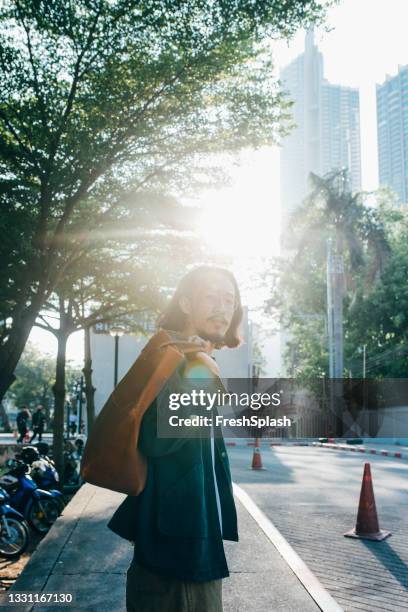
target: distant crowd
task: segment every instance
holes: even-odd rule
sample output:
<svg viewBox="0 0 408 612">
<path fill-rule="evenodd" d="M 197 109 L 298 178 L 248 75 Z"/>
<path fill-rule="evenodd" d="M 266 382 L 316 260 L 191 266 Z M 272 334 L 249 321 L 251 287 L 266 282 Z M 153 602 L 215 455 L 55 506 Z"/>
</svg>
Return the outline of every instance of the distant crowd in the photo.
<svg viewBox="0 0 408 612">
<path fill-rule="evenodd" d="M 46 417 L 44 413 L 44 409 L 42 405 L 38 405 L 32 416 L 29 409 L 26 405 L 19 410 L 16 421 L 18 434 L 17 443 L 29 442 L 31 443 L 38 435 L 38 440 L 42 442 L 42 437 L 46 424 Z M 32 436 L 29 436 L 31 424 Z"/>
</svg>

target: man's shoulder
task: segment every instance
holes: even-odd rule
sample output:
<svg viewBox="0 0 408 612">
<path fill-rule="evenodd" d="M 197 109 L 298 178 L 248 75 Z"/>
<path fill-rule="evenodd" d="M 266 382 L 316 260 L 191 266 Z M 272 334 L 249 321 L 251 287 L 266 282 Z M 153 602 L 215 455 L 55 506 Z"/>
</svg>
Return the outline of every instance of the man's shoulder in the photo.
<svg viewBox="0 0 408 612">
<path fill-rule="evenodd" d="M 170 333 L 163 329 L 159 329 L 149 338 L 147 342 L 142 349 L 142 353 L 148 352 L 150 350 L 159 349 L 162 345 L 171 341 L 172 339 Z"/>
</svg>

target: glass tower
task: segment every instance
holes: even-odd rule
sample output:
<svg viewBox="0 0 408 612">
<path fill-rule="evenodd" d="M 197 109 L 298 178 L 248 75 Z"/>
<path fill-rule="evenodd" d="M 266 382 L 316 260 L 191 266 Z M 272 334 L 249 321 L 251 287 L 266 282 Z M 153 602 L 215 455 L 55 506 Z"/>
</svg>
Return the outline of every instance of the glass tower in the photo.
<svg viewBox="0 0 408 612">
<path fill-rule="evenodd" d="M 284 226 L 289 214 L 299 205 L 308 192 L 308 177 L 310 172 L 323 175 L 332 170 L 348 167 L 352 191 L 361 190 L 361 158 L 360 135 L 359 90 L 329 83 L 324 77 L 323 64 L 323 57 L 314 42 L 313 32 L 309 31 L 306 35 L 304 52 L 281 71 L 281 79 L 284 89 L 293 103 L 291 111 L 296 125 L 290 134 L 283 139 L 281 153 L 281 200 Z"/>
<path fill-rule="evenodd" d="M 388 76 L 383 84 L 376 86 L 377 114 L 378 151 L 379 182 L 381 186 L 390 187 L 396 194 L 400 203 L 408 203 L 408 65 L 404 66 L 399 66 L 397 75 L 392 77 Z"/>
</svg>

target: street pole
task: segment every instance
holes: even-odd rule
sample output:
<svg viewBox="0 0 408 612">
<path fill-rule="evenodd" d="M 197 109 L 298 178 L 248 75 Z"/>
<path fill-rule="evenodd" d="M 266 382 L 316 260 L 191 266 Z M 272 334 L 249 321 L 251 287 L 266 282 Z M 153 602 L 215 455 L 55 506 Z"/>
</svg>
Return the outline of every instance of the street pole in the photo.
<svg viewBox="0 0 408 612">
<path fill-rule="evenodd" d="M 329 364 L 329 377 L 330 379 L 334 378 L 334 349 L 333 326 L 333 289 L 332 285 L 333 273 L 333 266 L 332 243 L 331 239 L 327 239 L 326 243 L 327 249 L 327 263 L 326 272 L 327 294 L 327 321 Z"/>
<path fill-rule="evenodd" d="M 114 388 L 116 388 L 118 381 L 118 368 L 119 346 L 119 339 L 125 332 L 124 328 L 118 327 L 112 327 L 109 331 L 110 335 L 114 338 Z"/>
<path fill-rule="evenodd" d="M 82 413 L 83 399 L 83 387 L 84 381 L 83 376 L 81 376 L 80 381 L 80 394 L 79 399 L 78 420 L 78 434 L 82 433 L 81 432 Z"/>
<path fill-rule="evenodd" d="M 333 319 L 334 351 L 334 367 L 335 389 L 335 408 L 337 436 L 340 437 L 343 435 L 343 372 L 344 362 L 343 335 L 343 288 L 344 278 L 343 259 L 342 255 L 336 252 L 334 272 L 334 286 L 335 288 L 333 306 Z"/>
<path fill-rule="evenodd" d="M 118 380 L 118 363 L 119 343 L 119 336 L 115 334 L 114 339 L 115 344 L 114 353 L 114 388 L 116 388 Z"/>
<path fill-rule="evenodd" d="M 70 402 L 66 402 L 67 412 L 67 439 L 69 439 L 69 435 L 70 431 L 69 432 L 70 418 L 70 414 L 71 404 Z"/>
<path fill-rule="evenodd" d="M 333 255 L 332 243 L 331 239 L 327 239 L 327 264 L 326 271 L 327 293 L 327 315 L 328 337 L 329 366 L 330 388 L 330 404 L 331 410 L 335 417 L 335 423 L 336 435 L 340 438 L 343 434 L 342 412 L 343 410 L 343 396 L 342 382 L 344 362 L 343 349 L 343 261 L 342 255 L 336 252 Z"/>
</svg>

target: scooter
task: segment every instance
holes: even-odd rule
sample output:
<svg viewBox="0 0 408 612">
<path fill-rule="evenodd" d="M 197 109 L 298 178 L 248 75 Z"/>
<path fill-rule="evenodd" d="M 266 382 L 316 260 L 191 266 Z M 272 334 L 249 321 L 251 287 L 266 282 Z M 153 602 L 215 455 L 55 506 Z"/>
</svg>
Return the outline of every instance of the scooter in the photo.
<svg viewBox="0 0 408 612">
<path fill-rule="evenodd" d="M 76 491 L 84 483 L 80 474 L 80 460 L 81 456 L 79 451 L 83 449 L 77 445 L 67 440 L 64 446 L 64 468 L 63 483 L 65 491 Z"/>
<path fill-rule="evenodd" d="M 23 448 L 18 457 L 30 468 L 30 475 L 31 477 L 40 489 L 48 491 L 53 495 L 59 506 L 61 513 L 67 503 L 62 492 L 58 473 L 52 461 L 47 457 L 41 457 L 38 449 L 32 446 Z"/>
<path fill-rule="evenodd" d="M 58 473 L 54 466 L 50 464 L 44 459 L 40 459 L 33 462 L 30 467 L 31 468 L 30 475 L 39 488 L 40 489 L 48 491 L 52 494 L 59 507 L 60 513 L 62 512 L 66 505 L 66 501 L 64 495 L 59 489 L 60 486 Z"/>
<path fill-rule="evenodd" d="M 32 527 L 39 533 L 46 533 L 49 529 L 60 513 L 60 507 L 52 492 L 39 489 L 35 482 L 28 474 L 30 468 L 21 461 L 15 460 L 8 461 L 11 468 L 9 472 L 0 478 L 0 486 L 6 490 L 10 497 L 10 505 L 24 516 Z"/>
<path fill-rule="evenodd" d="M 23 515 L 8 504 L 10 497 L 6 490 L 0 487 L 0 556 L 10 559 L 18 557 L 27 549 L 30 539 L 28 526 Z"/>
</svg>

